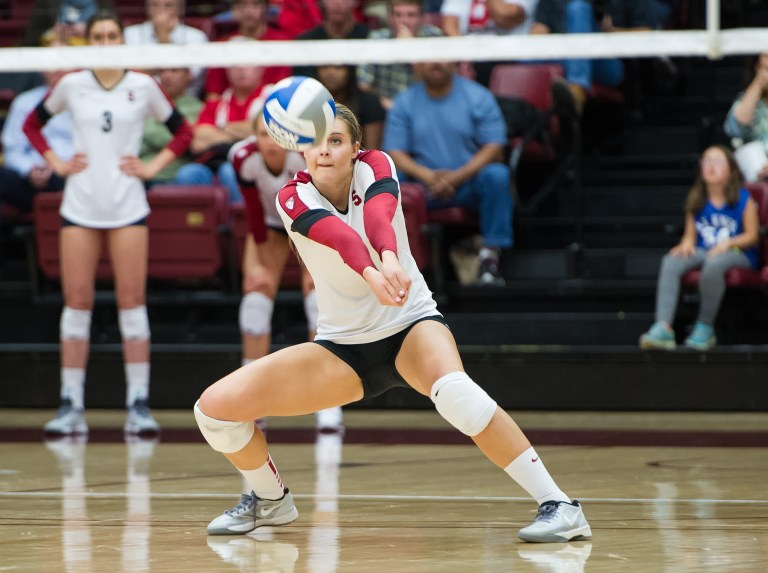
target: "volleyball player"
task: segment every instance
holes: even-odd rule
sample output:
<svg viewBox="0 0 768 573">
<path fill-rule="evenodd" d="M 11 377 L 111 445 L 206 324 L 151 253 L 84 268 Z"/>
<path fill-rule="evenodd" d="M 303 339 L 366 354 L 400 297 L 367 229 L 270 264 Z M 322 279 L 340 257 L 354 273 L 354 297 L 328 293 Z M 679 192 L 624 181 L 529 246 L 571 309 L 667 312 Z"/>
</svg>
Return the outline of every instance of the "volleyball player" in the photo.
<svg viewBox="0 0 768 573">
<path fill-rule="evenodd" d="M 268 135 L 262 114 L 255 121 L 255 134 L 234 146 L 230 152 L 230 159 L 234 166 L 246 207 L 249 232 L 246 239 L 242 266 L 243 274 L 243 296 L 240 307 L 239 318 L 243 350 L 243 366 L 269 353 L 271 339 L 271 325 L 275 299 L 290 252 L 290 242 L 277 210 L 275 201 L 278 191 L 298 173 L 307 167 L 301 153 L 287 151 L 276 144 Z M 317 318 L 316 292 L 310 275 L 302 265 L 302 291 L 310 341 L 315 337 Z M 335 407 L 316 412 L 316 427 L 322 431 L 338 431 L 343 427 L 341 407 Z"/>
<path fill-rule="evenodd" d="M 208 527 L 209 534 L 244 534 L 258 526 L 288 524 L 298 517 L 297 509 L 270 456 L 265 437 L 252 420 L 263 417 L 299 415 L 372 397 L 396 386 L 409 386 L 432 399 L 440 415 L 473 440 L 487 457 L 517 481 L 541 505 L 534 522 L 520 531 L 519 537 L 530 542 L 563 542 L 592 536 L 580 504 L 561 491 L 516 423 L 464 371 L 457 346 L 410 252 L 392 158 L 380 151 L 360 151 L 361 127 L 352 113 L 340 104 L 331 134 L 305 153 L 308 169 L 278 192 L 278 210 L 290 237 L 315 281 L 319 312 L 316 340 L 285 348 L 244 366 L 206 389 L 193 409 L 200 428 L 212 448 L 223 453 L 250 484 L 255 494 L 211 522 Z"/>
<path fill-rule="evenodd" d="M 60 233 L 61 277 L 64 306 L 60 323 L 61 355 L 61 404 L 56 417 L 44 425 L 46 433 L 65 434 L 87 433 L 88 427 L 84 414 L 84 388 L 96 275 L 102 239 L 105 235 L 113 270 L 127 386 L 126 399 L 128 414 L 124 427 L 125 433 L 157 433 L 159 428 L 148 407 L 150 368 L 150 334 L 145 298 L 147 269 L 148 233 L 146 220 L 149 210 L 143 180 L 151 179 L 166 165 L 186 150 L 192 137 L 191 129 L 153 79 L 146 74 L 122 69 L 97 69 L 73 72 L 64 76 L 26 120 L 24 130 L 29 139 L 57 174 L 67 178 L 61 208 L 62 225 Z M 50 117 L 68 109 L 73 117 L 75 156 L 64 162 L 50 147 L 40 131 Z M 112 11 L 102 10 L 92 17 L 86 26 L 86 40 L 91 45 L 111 46 L 123 43 L 123 26 Z M 175 136 L 151 162 L 143 163 L 138 157 L 145 117 L 152 117 L 166 124 Z"/>
</svg>

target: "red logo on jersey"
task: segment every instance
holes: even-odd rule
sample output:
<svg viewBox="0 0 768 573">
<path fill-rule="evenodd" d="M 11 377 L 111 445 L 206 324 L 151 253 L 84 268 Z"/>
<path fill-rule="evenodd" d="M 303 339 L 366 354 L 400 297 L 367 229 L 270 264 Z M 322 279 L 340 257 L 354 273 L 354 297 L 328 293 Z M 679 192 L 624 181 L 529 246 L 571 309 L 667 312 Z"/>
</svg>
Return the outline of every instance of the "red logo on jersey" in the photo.
<svg viewBox="0 0 768 573">
<path fill-rule="evenodd" d="M 131 90 L 129 90 L 127 94 L 129 103 L 130 102 L 132 102 L 135 100 L 135 96 L 133 91 Z"/>
<path fill-rule="evenodd" d="M 352 195 L 352 201 L 354 205 L 359 206 L 362 202 L 362 200 L 357 193 L 353 188 Z"/>
</svg>

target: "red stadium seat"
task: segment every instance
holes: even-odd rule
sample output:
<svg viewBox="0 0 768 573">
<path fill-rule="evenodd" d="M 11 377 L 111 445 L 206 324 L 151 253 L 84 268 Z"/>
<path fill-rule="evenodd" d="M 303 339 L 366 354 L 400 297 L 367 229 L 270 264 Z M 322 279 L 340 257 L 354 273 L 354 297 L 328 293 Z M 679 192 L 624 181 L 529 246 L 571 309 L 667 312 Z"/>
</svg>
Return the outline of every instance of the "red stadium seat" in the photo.
<svg viewBox="0 0 768 573">
<path fill-rule="evenodd" d="M 761 229 L 759 264 L 758 270 L 735 268 L 726 272 L 725 279 L 727 287 L 740 288 L 758 288 L 762 286 L 768 286 L 768 232 L 768 187 L 767 183 L 753 183 L 745 186 L 749 191 L 758 206 L 758 212 Z M 686 287 L 694 287 L 698 286 L 701 274 L 699 270 L 694 270 L 686 273 L 681 280 L 682 285 Z"/>
<path fill-rule="evenodd" d="M 245 240 L 248 234 L 249 230 L 246 211 L 244 203 L 233 203 L 230 207 L 233 246 L 236 252 L 237 268 L 240 269 L 244 252 Z M 292 250 L 286 263 L 281 282 L 281 287 L 288 289 L 300 289 L 302 272 L 300 263 Z"/>
<path fill-rule="evenodd" d="M 416 183 L 400 183 L 401 201 L 411 252 L 420 270 L 430 267 L 429 245 L 427 232 L 428 217 L 423 187 Z"/>
<path fill-rule="evenodd" d="M 179 280 L 216 278 L 223 264 L 225 248 L 222 234 L 227 221 L 227 189 L 219 186 L 184 186 L 169 185 L 155 187 L 147 195 L 152 211 L 146 221 L 150 232 L 148 271 L 148 278 Z M 35 198 L 34 209 L 36 262 L 43 276 L 49 279 L 60 279 L 59 231 L 61 226 L 59 211 L 63 192 L 37 194 Z M 102 253 L 97 272 L 97 279 L 112 279 L 112 272 L 105 241 L 102 242 Z"/>
</svg>

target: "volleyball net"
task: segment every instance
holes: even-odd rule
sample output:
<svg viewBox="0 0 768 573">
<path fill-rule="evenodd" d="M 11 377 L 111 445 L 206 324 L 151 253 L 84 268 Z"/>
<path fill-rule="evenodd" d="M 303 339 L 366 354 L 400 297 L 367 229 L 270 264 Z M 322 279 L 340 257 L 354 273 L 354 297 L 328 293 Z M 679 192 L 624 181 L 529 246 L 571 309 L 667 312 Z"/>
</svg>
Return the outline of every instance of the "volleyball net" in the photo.
<svg viewBox="0 0 768 573">
<path fill-rule="evenodd" d="M 714 59 L 729 56 L 756 54 L 768 51 L 768 28 L 744 28 L 721 30 L 714 26 L 704 30 L 619 32 L 613 33 L 511 36 L 477 36 L 374 40 L 354 40 L 227 42 L 187 45 L 163 44 L 159 45 L 79 46 L 36 48 L 0 48 L 0 71 L 24 71 L 89 68 L 116 68 L 149 69 L 191 67 L 267 66 L 377 63 L 381 64 L 444 61 L 526 61 L 586 58 L 704 57 Z"/>
</svg>

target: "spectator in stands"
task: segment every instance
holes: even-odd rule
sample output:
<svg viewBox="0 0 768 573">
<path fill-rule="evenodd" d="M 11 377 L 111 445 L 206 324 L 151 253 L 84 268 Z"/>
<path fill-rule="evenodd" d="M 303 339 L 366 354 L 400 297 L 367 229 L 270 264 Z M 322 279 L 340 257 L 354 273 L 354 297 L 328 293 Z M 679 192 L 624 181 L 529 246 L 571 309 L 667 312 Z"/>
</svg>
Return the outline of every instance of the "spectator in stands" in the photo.
<svg viewBox="0 0 768 573">
<path fill-rule="evenodd" d="M 288 35 L 272 28 L 267 25 L 267 0 L 235 0 L 233 6 L 233 17 L 239 28 L 235 32 L 221 38 L 222 41 L 237 41 L 260 40 L 265 41 L 286 40 L 291 39 Z M 225 69 L 221 68 L 212 68 L 208 70 L 206 81 L 206 99 L 217 99 L 229 86 Z M 264 68 L 262 83 L 258 88 L 268 84 L 273 84 L 291 74 L 291 66 L 270 66 Z"/>
<path fill-rule="evenodd" d="M 129 26 L 125 28 L 125 44 L 199 44 L 208 42 L 208 36 L 201 30 L 181 23 L 182 11 L 182 0 L 146 0 L 146 11 L 148 20 L 142 23 Z M 203 68 L 196 67 L 190 68 L 194 78 L 193 82 L 189 90 L 190 95 L 200 96 L 203 86 Z"/>
<path fill-rule="evenodd" d="M 390 109 L 394 97 L 414 81 L 413 68 L 408 64 L 371 64 L 358 65 L 357 72 L 358 84 L 361 90 L 376 94 L 380 99 L 382 106 L 386 109 Z M 369 31 L 368 38 L 373 39 L 428 37 L 442 36 L 442 32 L 439 28 L 424 23 L 421 0 L 389 0 L 389 27 Z M 378 147 L 364 144 L 368 148 L 374 148 Z"/>
<path fill-rule="evenodd" d="M 483 35 L 510 35 L 527 34 L 532 26 L 534 13 L 538 0 L 444 0 L 441 8 L 443 32 L 448 36 Z M 472 63 L 461 63 L 460 68 L 462 75 L 472 77 L 485 86 L 489 86 L 492 69 L 498 62 L 493 61 L 487 62 L 476 61 Z"/>
<path fill-rule="evenodd" d="M 204 103 L 199 99 L 186 93 L 192 79 L 191 71 L 187 68 L 168 68 L 160 71 L 158 78 L 161 87 L 177 109 L 190 125 L 195 125 Z M 173 135 L 165 124 L 153 118 L 145 119 L 141 148 L 139 156 L 144 163 L 149 163 L 166 148 L 172 139 Z M 147 189 L 155 184 L 169 183 L 175 181 L 179 169 L 190 161 L 189 156 L 178 157 L 157 173 L 153 179 L 145 182 Z"/>
<path fill-rule="evenodd" d="M 62 78 L 25 121 L 24 132 L 55 173 L 66 181 L 61 209 L 62 225 L 60 232 L 61 276 L 64 305 L 61 321 L 61 406 L 55 418 L 44 425 L 47 433 L 67 435 L 87 433 L 88 427 L 84 414 L 84 387 L 89 348 L 96 270 L 103 240 L 107 242 L 115 281 L 119 328 L 122 338 L 127 386 L 126 403 L 128 410 L 124 431 L 129 434 L 159 432 L 159 427 L 148 408 L 150 357 L 150 332 L 145 302 L 148 238 L 146 219 L 149 212 L 143 181 L 151 179 L 174 158 L 184 153 L 192 136 L 191 129 L 154 80 L 145 74 L 122 69 L 100 68 L 69 73 Z M 51 117 L 66 110 L 71 111 L 74 133 L 75 153 L 68 161 L 59 156 L 43 135 L 43 127 Z M 143 163 L 138 157 L 144 118 L 149 115 L 165 122 L 176 136 L 150 163 Z M 109 46 L 123 44 L 123 27 L 114 12 L 104 10 L 96 13 L 85 28 L 89 45 Z"/>
<path fill-rule="evenodd" d="M 376 149 L 380 147 L 386 113 L 380 102 L 379 98 L 372 94 L 362 91 L 358 88 L 354 66 L 344 65 L 323 65 L 316 68 L 317 78 L 330 92 L 334 100 L 349 107 L 358 118 L 363 130 L 362 146 L 367 149 Z"/>
<path fill-rule="evenodd" d="M 96 0 L 61 0 L 59 8 L 59 13 L 57 25 L 63 27 L 62 34 L 68 37 L 81 39 L 83 41 L 71 40 L 67 41 L 70 45 L 76 42 L 81 44 L 85 44 L 85 28 L 87 21 L 98 11 L 98 4 Z"/>
<path fill-rule="evenodd" d="M 14 98 L 3 126 L 2 140 L 5 167 L 0 167 L 0 202 L 10 205 L 22 211 L 31 211 L 33 204 L 34 194 L 43 191 L 61 191 L 64 187 L 64 179 L 58 175 L 32 145 L 23 131 L 23 124 L 27 117 L 43 100 L 48 91 L 65 73 L 58 71 L 49 71 L 42 74 L 46 84 L 21 93 Z M 45 127 L 43 132 L 55 153 L 64 161 L 68 161 L 74 153 L 72 120 L 70 112 L 65 112 L 53 118 Z"/>
<path fill-rule="evenodd" d="M 322 11 L 317 0 L 283 0 L 279 8 L 279 13 L 276 18 L 278 28 L 285 33 L 291 38 L 295 38 L 311 30 L 322 23 L 323 19 Z"/>
<path fill-rule="evenodd" d="M 733 268 L 758 268 L 758 253 L 759 223 L 757 206 L 747 190 L 741 187 L 741 176 L 732 152 L 724 146 L 716 145 L 705 150 L 700 161 L 700 173 L 688 195 L 685 206 L 685 227 L 682 239 L 662 260 L 656 295 L 656 321 L 648 331 L 640 337 L 640 348 L 673 350 L 676 345 L 675 334 L 672 328 L 682 275 L 693 269 L 701 269 L 699 285 L 701 300 L 698 316 L 692 332 L 684 342 L 687 347 L 702 351 L 712 348 L 716 343 L 714 324 L 725 290 L 725 272 Z"/>
<path fill-rule="evenodd" d="M 262 103 L 259 99 L 260 91 L 258 87 L 262 82 L 263 68 L 255 66 L 228 68 L 226 73 L 230 86 L 219 99 L 206 102 L 194 127 L 194 136 L 190 149 L 196 160 L 183 166 L 178 170 L 176 179 L 179 184 L 202 185 L 211 185 L 215 178 L 228 189 L 230 202 L 237 202 L 242 200 L 234 170 L 227 160 L 227 155 L 232 145 L 250 135 L 252 122 L 260 110 Z"/>
<path fill-rule="evenodd" d="M 480 266 L 477 280 L 480 285 L 504 285 L 499 268 L 501 250 L 513 246 L 512 226 L 513 202 L 510 186 L 510 172 L 503 160 L 503 152 L 507 142 L 505 124 L 496 99 L 488 89 L 474 81 L 457 75 L 455 63 L 424 63 L 415 65 L 417 76 L 422 79 L 399 94 L 388 114 L 385 126 L 383 149 L 391 155 L 399 171 L 409 178 L 421 182 L 426 188 L 428 210 L 462 205 L 478 212 L 484 244 L 479 254 Z"/>
<path fill-rule="evenodd" d="M 367 39 L 369 32 L 368 26 L 359 22 L 355 18 L 355 11 L 356 0 L 320 0 L 323 13 L 323 19 L 322 23 L 301 35 L 296 39 L 305 40 L 348 39 Z M 316 76 L 315 66 L 295 66 L 292 74 L 314 77 Z"/>
<path fill-rule="evenodd" d="M 531 34 L 550 34 L 606 32 L 612 32 L 636 30 L 650 30 L 653 26 L 649 0 L 612 0 L 608 3 L 583 0 L 539 0 L 534 16 L 534 23 L 530 30 Z M 624 70 L 621 60 L 614 58 L 591 59 L 567 59 L 562 62 L 565 70 L 565 83 L 555 83 L 556 95 L 560 101 L 566 100 L 576 114 L 580 114 L 586 101 L 587 95 L 594 82 L 610 87 L 619 87 L 624 77 Z"/>
<path fill-rule="evenodd" d="M 764 53 L 757 56 L 751 66 L 751 78 L 745 91 L 738 95 L 726 118 L 724 127 L 726 134 L 735 139 L 740 140 L 740 144 L 756 141 L 762 141 L 768 154 L 768 53 Z M 758 178 L 768 180 L 768 163 L 766 163 L 759 172 Z"/>
<path fill-rule="evenodd" d="M 269 354 L 271 340 L 271 326 L 274 303 L 291 249 L 291 245 L 276 208 L 275 199 L 280 189 L 307 166 L 301 153 L 287 151 L 276 144 L 269 136 L 260 113 L 255 123 L 255 134 L 234 146 L 230 153 L 230 159 L 237 174 L 246 208 L 249 230 L 244 249 L 242 266 L 243 278 L 242 290 L 244 295 L 240 307 L 239 320 L 243 349 L 243 366 Z M 317 298 L 311 276 L 302 264 L 302 289 L 310 342 L 315 337 L 318 317 Z M 339 430 L 343 427 L 341 407 L 335 407 L 317 412 L 316 421 L 318 430 Z"/>
</svg>

